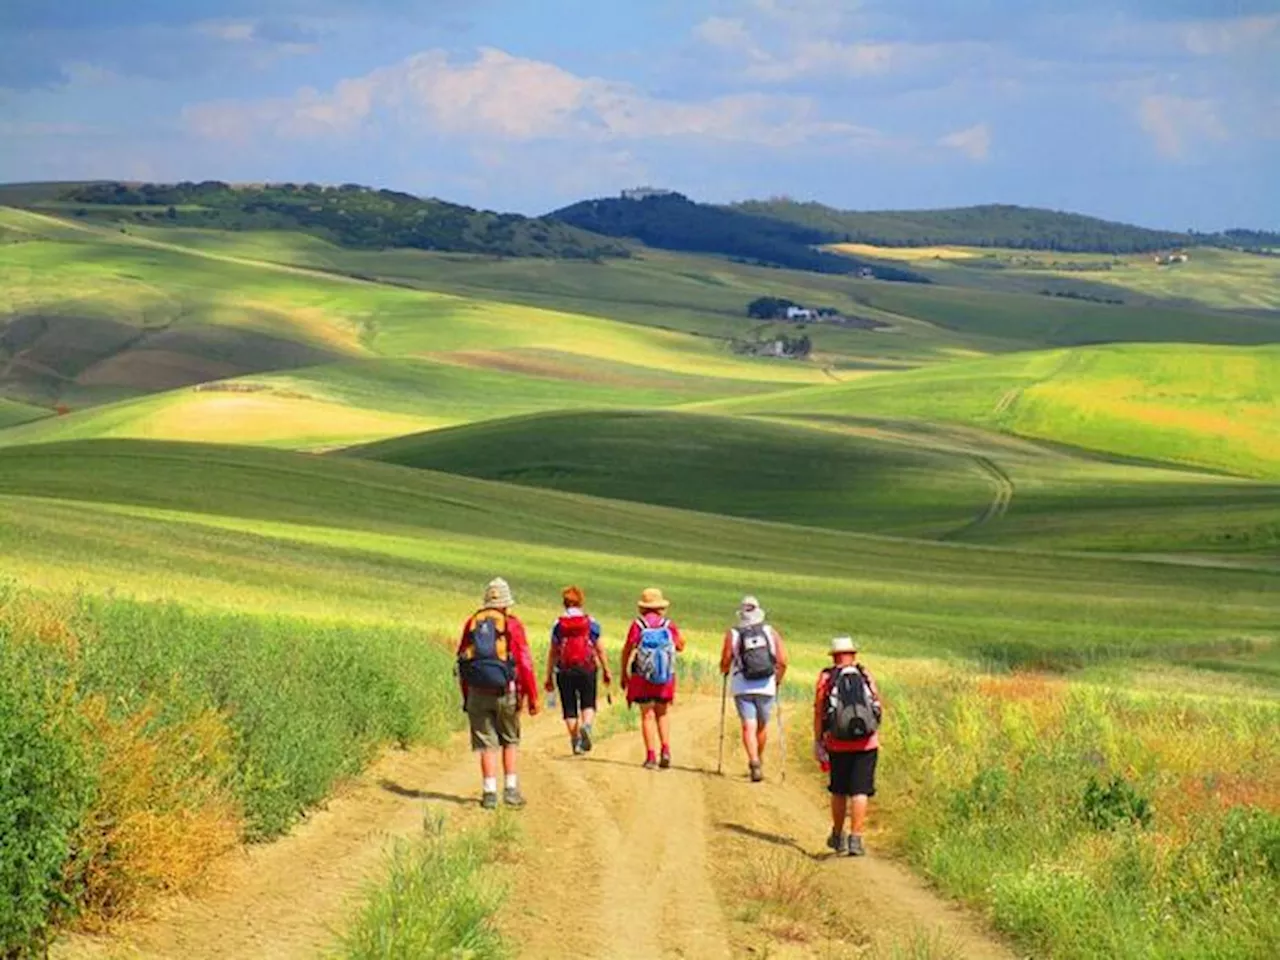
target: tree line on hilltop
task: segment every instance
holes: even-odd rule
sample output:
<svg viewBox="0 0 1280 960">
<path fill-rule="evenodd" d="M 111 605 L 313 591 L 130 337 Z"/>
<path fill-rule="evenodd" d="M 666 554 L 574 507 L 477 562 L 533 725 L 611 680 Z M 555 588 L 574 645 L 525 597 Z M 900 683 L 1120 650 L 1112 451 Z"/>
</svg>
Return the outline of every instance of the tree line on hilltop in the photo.
<svg viewBox="0 0 1280 960">
<path fill-rule="evenodd" d="M 817 203 L 780 198 L 764 201 L 746 201 L 729 208 L 753 216 L 766 217 L 823 233 L 834 242 L 849 242 L 890 247 L 911 247 L 947 245 L 1116 254 L 1142 253 L 1193 245 L 1206 245 L 1251 250 L 1280 247 L 1280 233 L 1250 230 L 1229 230 L 1218 233 L 1162 231 L 1071 213 L 1013 205 L 993 204 L 951 209 L 894 211 L 842 211 Z"/>
<path fill-rule="evenodd" d="M 697 203 L 676 192 L 636 199 L 611 198 L 583 201 L 551 213 L 551 218 L 597 234 L 636 239 L 651 247 L 687 252 L 719 254 L 752 264 L 835 274 L 859 273 L 879 279 L 926 283 L 931 281 L 915 271 L 814 249 L 837 238 L 821 229 L 729 208 Z"/>
<path fill-rule="evenodd" d="M 64 203 L 122 207 L 121 216 L 193 227 L 238 230 L 286 229 L 306 232 L 348 247 L 377 249 L 396 247 L 493 255 L 591 259 L 629 256 L 627 247 L 559 223 L 515 214 L 499 214 L 389 190 L 374 189 L 353 184 L 334 186 L 284 184 L 234 186 L 216 180 L 197 183 L 157 184 L 94 183 L 75 186 L 60 195 Z M 102 210 L 84 210 L 86 214 L 101 215 Z M 137 208 L 154 208 L 155 213 Z"/>
</svg>

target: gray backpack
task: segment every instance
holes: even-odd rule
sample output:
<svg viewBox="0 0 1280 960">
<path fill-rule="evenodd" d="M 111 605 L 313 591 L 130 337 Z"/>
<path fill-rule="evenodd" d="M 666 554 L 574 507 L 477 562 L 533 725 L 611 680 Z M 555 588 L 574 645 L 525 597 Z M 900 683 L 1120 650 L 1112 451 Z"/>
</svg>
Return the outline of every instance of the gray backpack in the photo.
<svg viewBox="0 0 1280 960">
<path fill-rule="evenodd" d="M 739 674 L 747 680 L 759 681 L 774 676 L 777 668 L 777 661 L 770 635 L 766 626 L 762 624 L 738 628 L 739 641 L 738 646 Z"/>
<path fill-rule="evenodd" d="M 839 668 L 833 673 L 826 713 L 826 727 L 835 741 L 848 741 L 865 739 L 878 730 L 881 717 L 881 710 L 871 691 L 867 676 L 860 664 Z"/>
</svg>

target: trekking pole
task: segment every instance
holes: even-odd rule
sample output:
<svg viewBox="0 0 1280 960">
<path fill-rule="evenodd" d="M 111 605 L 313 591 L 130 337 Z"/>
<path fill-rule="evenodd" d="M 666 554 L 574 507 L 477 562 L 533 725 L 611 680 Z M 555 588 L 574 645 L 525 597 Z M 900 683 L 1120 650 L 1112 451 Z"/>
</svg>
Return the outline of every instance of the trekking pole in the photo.
<svg viewBox="0 0 1280 960">
<path fill-rule="evenodd" d="M 777 718 L 780 744 L 781 762 L 781 779 L 784 784 L 786 777 L 787 755 L 787 743 L 783 718 L 783 701 L 781 684 L 779 684 L 777 695 Z"/>
<path fill-rule="evenodd" d="M 717 773 L 723 776 L 724 748 L 725 722 L 727 703 L 727 698 L 728 674 L 724 674 L 722 684 L 722 692 L 720 718 L 719 739 L 719 756 L 717 768 Z"/>
</svg>

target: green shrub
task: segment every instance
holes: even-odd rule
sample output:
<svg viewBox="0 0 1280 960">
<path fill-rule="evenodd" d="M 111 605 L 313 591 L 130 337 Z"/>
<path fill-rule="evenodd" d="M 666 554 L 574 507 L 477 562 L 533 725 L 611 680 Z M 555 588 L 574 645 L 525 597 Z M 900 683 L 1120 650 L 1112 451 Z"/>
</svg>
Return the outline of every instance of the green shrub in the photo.
<svg viewBox="0 0 1280 960">
<path fill-rule="evenodd" d="M 499 960 L 512 954 L 493 922 L 506 894 L 499 859 L 512 842 L 512 826 L 500 817 L 494 834 L 471 832 L 454 836 L 446 835 L 443 822 L 431 823 L 425 841 L 398 844 L 391 853 L 385 879 L 370 889 L 360 911 L 341 940 L 340 956 L 344 960 L 428 960 L 465 957 L 469 960 Z"/>
<path fill-rule="evenodd" d="M 70 907 L 62 871 L 71 854 L 72 838 L 89 799 L 90 785 L 72 733 L 59 728 L 60 720 L 13 649 L 4 624 L 0 623 L 0 848 L 0 957 L 20 957 L 39 944 L 50 921 Z"/>
<path fill-rule="evenodd" d="M 1084 818 L 1095 828 L 1101 830 L 1113 829 L 1121 824 L 1128 823 L 1146 827 L 1150 825 L 1153 817 L 1153 810 L 1148 799 L 1140 795 L 1135 788 L 1122 777 L 1116 775 L 1104 789 L 1095 776 L 1091 776 L 1085 789 L 1082 802 Z"/>
</svg>

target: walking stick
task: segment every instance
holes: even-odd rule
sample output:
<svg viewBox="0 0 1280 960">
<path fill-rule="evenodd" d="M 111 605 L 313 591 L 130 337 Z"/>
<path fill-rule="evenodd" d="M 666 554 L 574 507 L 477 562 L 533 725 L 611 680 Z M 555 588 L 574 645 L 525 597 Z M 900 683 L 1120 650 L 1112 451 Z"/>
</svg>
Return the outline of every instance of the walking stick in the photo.
<svg viewBox="0 0 1280 960">
<path fill-rule="evenodd" d="M 784 724 L 783 723 L 783 701 L 781 684 L 779 684 L 777 694 L 777 718 L 779 734 L 781 758 L 781 779 L 784 784 L 786 777 L 787 755 L 787 743 Z"/>
<path fill-rule="evenodd" d="M 727 703 L 727 698 L 728 674 L 723 674 L 719 737 L 719 756 L 717 768 L 717 773 L 723 776 L 724 748 L 725 720 Z"/>
</svg>

